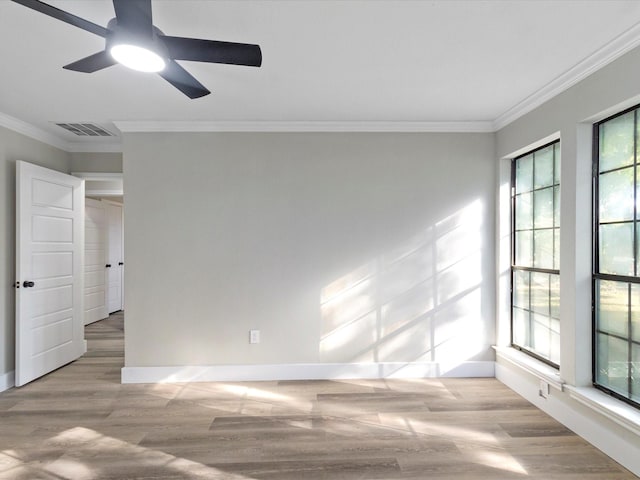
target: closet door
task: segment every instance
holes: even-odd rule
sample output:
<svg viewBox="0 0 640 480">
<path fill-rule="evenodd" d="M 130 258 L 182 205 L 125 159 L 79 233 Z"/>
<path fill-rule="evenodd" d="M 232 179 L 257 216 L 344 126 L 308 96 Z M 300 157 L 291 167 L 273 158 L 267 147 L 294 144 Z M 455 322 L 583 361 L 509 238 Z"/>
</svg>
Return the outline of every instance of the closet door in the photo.
<svg viewBox="0 0 640 480">
<path fill-rule="evenodd" d="M 123 279 L 124 265 L 123 261 L 124 257 L 123 252 L 123 209 L 122 205 L 106 201 L 105 202 L 108 224 L 108 255 L 106 264 L 108 275 L 108 312 L 112 313 L 123 309 Z"/>
<path fill-rule="evenodd" d="M 102 319 L 108 317 L 107 304 L 107 292 L 108 270 L 105 266 L 107 262 L 107 233 L 108 225 L 105 205 L 102 201 L 86 198 L 85 203 L 85 244 L 84 249 L 85 253 L 84 276 L 84 324 L 86 325 Z"/>
</svg>

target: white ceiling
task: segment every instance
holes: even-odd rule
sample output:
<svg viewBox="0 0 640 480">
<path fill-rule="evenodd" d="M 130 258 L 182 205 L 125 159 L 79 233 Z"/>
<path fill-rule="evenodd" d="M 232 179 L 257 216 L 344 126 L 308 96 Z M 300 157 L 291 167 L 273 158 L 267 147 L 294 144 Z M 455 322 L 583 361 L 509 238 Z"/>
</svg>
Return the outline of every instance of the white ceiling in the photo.
<svg viewBox="0 0 640 480">
<path fill-rule="evenodd" d="M 82 139 L 68 134 L 51 122 L 95 122 L 115 130 L 113 121 L 137 122 L 155 129 L 161 121 L 170 128 L 235 129 L 304 129 L 489 130 L 505 124 L 617 56 L 640 44 L 640 1 L 594 0 L 423 0 L 231 0 L 154 0 L 154 24 L 167 34 L 260 44 L 263 54 L 262 68 L 180 62 L 214 93 L 192 101 L 156 75 L 133 72 L 119 65 L 89 75 L 63 70 L 61 66 L 103 49 L 103 39 L 7 0 L 0 0 L 0 124 L 60 142 L 71 150 L 111 148 L 102 140 L 89 139 L 95 146 L 77 147 Z M 50 0 L 53 5 L 103 26 L 114 16 L 110 0 Z"/>
</svg>

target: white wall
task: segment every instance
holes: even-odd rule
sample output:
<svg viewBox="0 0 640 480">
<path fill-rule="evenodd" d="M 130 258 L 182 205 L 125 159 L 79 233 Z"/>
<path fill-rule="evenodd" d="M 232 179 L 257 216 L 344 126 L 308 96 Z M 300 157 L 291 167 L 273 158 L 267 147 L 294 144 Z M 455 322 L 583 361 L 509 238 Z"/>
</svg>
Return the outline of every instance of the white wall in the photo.
<svg viewBox="0 0 640 480">
<path fill-rule="evenodd" d="M 13 374 L 15 366 L 15 294 L 13 288 L 15 280 L 15 166 L 16 160 L 22 160 L 63 172 L 68 172 L 70 164 L 69 154 L 60 150 L 7 129 L 0 126 L 0 272 L 2 272 L 2 287 L 0 295 L 0 391 L 13 386 Z"/>
<path fill-rule="evenodd" d="M 601 398 L 591 387 L 591 191 L 592 127 L 593 123 L 627 107 L 640 103 L 640 49 L 635 49 L 508 126 L 497 132 L 497 151 L 499 159 L 499 190 L 503 205 L 499 214 L 498 237 L 499 264 L 497 273 L 500 283 L 497 309 L 499 313 L 498 330 L 503 333 L 508 330 L 509 298 L 507 289 L 509 265 L 508 257 L 509 225 L 508 199 L 509 159 L 549 137 L 561 137 L 561 261 L 560 266 L 561 310 L 561 347 L 560 378 L 570 386 L 577 387 L 591 396 Z M 577 401 L 575 391 L 569 388 L 562 392 L 554 389 L 550 401 L 542 400 L 538 397 L 539 382 L 529 373 L 498 357 L 496 373 L 499 379 L 579 433 L 636 473 L 640 475 L 640 436 L 603 415 L 585 407 Z M 615 408 L 623 413 L 623 418 L 628 419 L 636 416 L 636 411 L 620 402 Z M 620 420 L 640 432 L 640 421 L 630 422 Z M 508 342 L 506 335 L 500 335 L 499 343 L 504 344 Z"/>
<path fill-rule="evenodd" d="M 494 198 L 496 171 L 493 134 L 338 134 L 177 133 L 171 134 L 126 134 L 124 143 L 126 272 L 126 367 L 254 364 L 258 365 L 375 362 L 437 362 L 436 374 L 446 374 L 468 361 L 493 361 L 490 345 L 494 343 Z M 261 329 L 262 343 L 249 345 L 249 329 Z"/>
</svg>

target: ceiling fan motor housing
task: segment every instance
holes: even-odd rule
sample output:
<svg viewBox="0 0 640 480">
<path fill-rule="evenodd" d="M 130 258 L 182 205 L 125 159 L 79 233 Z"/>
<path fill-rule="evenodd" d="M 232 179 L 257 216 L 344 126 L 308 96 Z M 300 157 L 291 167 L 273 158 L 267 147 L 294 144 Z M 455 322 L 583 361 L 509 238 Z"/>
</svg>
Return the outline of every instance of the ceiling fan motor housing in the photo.
<svg viewBox="0 0 640 480">
<path fill-rule="evenodd" d="M 113 46 L 120 45 L 132 45 L 152 51 L 166 61 L 169 59 L 169 51 L 160 37 L 164 33 L 154 25 L 148 34 L 143 30 L 134 30 L 123 27 L 118 24 L 117 18 L 112 18 L 107 25 L 108 32 L 106 38 L 105 50 L 110 51 Z"/>
</svg>

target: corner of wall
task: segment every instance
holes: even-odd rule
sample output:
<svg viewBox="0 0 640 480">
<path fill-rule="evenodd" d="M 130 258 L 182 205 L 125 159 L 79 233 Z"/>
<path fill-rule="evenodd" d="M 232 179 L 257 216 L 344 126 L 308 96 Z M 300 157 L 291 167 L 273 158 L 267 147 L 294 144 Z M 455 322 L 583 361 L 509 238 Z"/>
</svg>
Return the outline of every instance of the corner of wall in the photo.
<svg viewBox="0 0 640 480">
<path fill-rule="evenodd" d="M 15 371 L 11 371 L 9 372 L 4 374 L 0 374 L 0 392 L 6 391 L 15 386 Z"/>
</svg>

